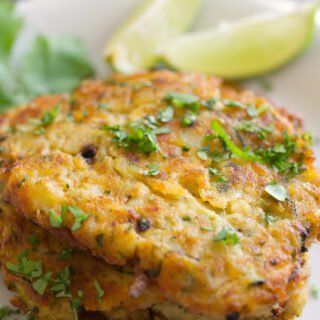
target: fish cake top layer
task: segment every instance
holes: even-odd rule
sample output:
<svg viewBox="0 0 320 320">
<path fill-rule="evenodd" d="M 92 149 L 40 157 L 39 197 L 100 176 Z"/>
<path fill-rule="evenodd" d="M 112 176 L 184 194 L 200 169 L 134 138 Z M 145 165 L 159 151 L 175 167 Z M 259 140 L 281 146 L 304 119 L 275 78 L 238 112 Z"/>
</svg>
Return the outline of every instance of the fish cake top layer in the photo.
<svg viewBox="0 0 320 320">
<path fill-rule="evenodd" d="M 274 107 L 270 101 L 253 93 L 224 84 L 218 79 L 202 75 L 158 71 L 130 76 L 115 75 L 109 81 L 86 81 L 72 96 L 64 95 L 39 98 L 25 106 L 11 111 L 2 117 L 2 175 L 5 197 L 20 214 L 82 248 L 87 248 L 110 264 L 134 266 L 138 273 L 143 272 L 163 293 L 167 299 L 185 307 L 191 312 L 210 316 L 234 314 L 269 316 L 275 306 L 287 304 L 291 285 L 303 262 L 304 254 L 312 241 L 319 236 L 319 176 L 314 167 L 309 135 L 302 130 L 301 120 L 282 109 Z"/>
</svg>

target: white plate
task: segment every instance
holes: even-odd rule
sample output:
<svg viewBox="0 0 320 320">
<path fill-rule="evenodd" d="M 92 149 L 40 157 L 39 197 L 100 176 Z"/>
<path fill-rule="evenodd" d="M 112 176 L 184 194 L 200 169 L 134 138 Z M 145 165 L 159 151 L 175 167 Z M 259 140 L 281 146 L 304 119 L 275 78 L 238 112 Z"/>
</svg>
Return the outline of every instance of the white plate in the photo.
<svg viewBox="0 0 320 320">
<path fill-rule="evenodd" d="M 84 39 L 89 49 L 90 55 L 102 77 L 106 75 L 107 69 L 101 57 L 103 47 L 107 38 L 123 20 L 139 0 L 30 0 L 19 3 L 19 11 L 28 19 L 28 28 L 22 37 L 21 46 L 33 35 L 35 31 L 44 33 L 73 34 L 77 35 Z M 318 26 L 316 34 L 316 41 L 303 56 L 287 67 L 267 77 L 272 84 L 273 89 L 268 95 L 278 104 L 303 115 L 307 127 L 316 137 L 320 137 L 320 132 L 318 119 L 320 119 L 320 30 Z M 207 0 L 205 9 L 196 27 L 202 29 L 220 22 L 222 17 L 230 20 L 270 10 L 286 10 L 295 4 L 289 0 Z M 301 320 L 320 320 L 320 300 L 310 299 L 309 303 L 305 309 Z M 312 250 L 312 275 L 311 284 L 320 284 L 320 274 L 317 269 L 317 256 L 320 256 L 320 246 L 316 245 Z M 0 283 L 0 305 L 8 304 L 9 293 Z M 255 82 L 251 81 L 245 85 L 261 90 Z"/>
</svg>

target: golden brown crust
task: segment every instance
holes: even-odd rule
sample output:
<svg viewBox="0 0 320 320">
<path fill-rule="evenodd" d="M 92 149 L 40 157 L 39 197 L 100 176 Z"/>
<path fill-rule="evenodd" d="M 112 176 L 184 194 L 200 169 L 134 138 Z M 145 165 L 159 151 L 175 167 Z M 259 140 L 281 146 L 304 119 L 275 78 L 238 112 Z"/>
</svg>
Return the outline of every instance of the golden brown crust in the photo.
<svg viewBox="0 0 320 320">
<path fill-rule="evenodd" d="M 223 85 L 218 79 L 196 74 L 181 74 L 162 71 L 126 77 L 116 74 L 110 82 L 86 82 L 70 99 L 65 96 L 39 99 L 21 109 L 13 110 L 2 118 L 4 134 L 7 138 L 3 142 L 3 165 L 2 176 L 5 181 L 5 197 L 20 214 L 82 248 L 89 248 L 92 253 L 115 265 L 134 265 L 136 273 L 148 275 L 152 284 L 158 287 L 167 299 L 188 309 L 191 313 L 213 317 L 225 317 L 229 314 L 238 314 L 242 317 L 270 317 L 278 305 L 286 306 L 296 279 L 291 277 L 304 261 L 305 251 L 315 237 L 319 236 L 319 176 L 313 165 L 313 154 L 302 131 L 300 120 L 282 110 L 271 106 L 269 101 L 250 92 Z M 120 125 L 139 120 L 148 115 L 158 116 L 160 110 L 170 103 L 165 97 L 170 92 L 191 93 L 204 102 L 213 97 L 237 101 L 250 106 L 255 112 L 267 104 L 271 107 L 259 116 L 253 117 L 242 107 L 223 107 L 219 102 L 213 111 L 201 106 L 196 121 L 191 127 L 182 127 L 180 121 L 186 110 L 176 108 L 174 120 L 161 125 L 172 132 L 156 136 L 161 152 L 153 152 L 148 156 L 136 150 L 117 147 L 112 131 L 103 129 L 103 125 Z M 221 159 L 215 166 L 223 180 L 210 174 L 211 160 L 199 157 L 198 151 L 205 147 L 224 153 L 220 139 L 205 140 L 204 136 L 212 134 L 211 122 L 219 120 L 236 145 L 245 144 L 256 150 L 260 148 L 266 149 L 284 142 L 284 132 L 295 139 L 295 150 L 287 161 L 299 161 L 303 172 L 289 179 L 269 164 L 234 157 Z M 51 208 L 59 215 L 62 204 L 75 205 L 90 215 L 77 231 L 70 231 L 75 220 L 69 211 L 62 230 L 51 226 L 48 213 Z M 35 126 L 27 120 L 53 108 L 57 102 L 60 106 L 59 116 L 47 127 L 42 135 L 35 135 Z M 279 202 L 265 192 L 266 185 L 275 180 L 286 186 L 290 201 Z M 272 133 L 262 138 L 255 132 L 237 132 L 234 128 L 245 121 L 250 121 L 259 127 L 273 127 Z M 224 227 L 233 228 L 239 238 L 239 244 L 225 244 L 212 240 Z M 159 163 L 161 172 L 155 176 L 144 175 L 148 165 Z M 96 155 L 89 161 L 83 157 L 82 149 L 94 146 Z M 151 226 L 145 231 L 139 230 L 138 223 L 143 217 Z M 268 225 L 264 217 L 270 213 L 279 218 Z M 96 237 L 103 234 L 103 247 L 97 246 Z M 188 146 L 191 151 L 183 152 L 182 146 Z M 108 109 L 101 108 L 102 103 L 108 104 Z"/>
</svg>

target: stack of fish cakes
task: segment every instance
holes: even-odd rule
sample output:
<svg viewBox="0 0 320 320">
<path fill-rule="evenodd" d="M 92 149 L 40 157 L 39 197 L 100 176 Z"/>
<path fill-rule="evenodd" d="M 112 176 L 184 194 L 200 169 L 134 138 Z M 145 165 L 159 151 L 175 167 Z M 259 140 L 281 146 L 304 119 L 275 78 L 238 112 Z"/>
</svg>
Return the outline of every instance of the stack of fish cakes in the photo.
<svg viewBox="0 0 320 320">
<path fill-rule="evenodd" d="M 218 79 L 198 74 L 157 71 L 129 76 L 115 75 L 108 81 L 87 81 L 71 95 L 42 97 L 3 115 L 1 119 L 1 178 L 2 182 L 1 257 L 6 284 L 16 293 L 13 303 L 36 319 L 62 319 L 93 318 L 145 320 L 153 319 L 184 320 L 293 319 L 299 315 L 305 302 L 308 276 L 308 248 L 319 236 L 319 175 L 313 164 L 310 136 L 302 130 L 301 120 L 283 109 L 274 107 L 268 100 L 253 93 L 224 84 Z"/>
</svg>

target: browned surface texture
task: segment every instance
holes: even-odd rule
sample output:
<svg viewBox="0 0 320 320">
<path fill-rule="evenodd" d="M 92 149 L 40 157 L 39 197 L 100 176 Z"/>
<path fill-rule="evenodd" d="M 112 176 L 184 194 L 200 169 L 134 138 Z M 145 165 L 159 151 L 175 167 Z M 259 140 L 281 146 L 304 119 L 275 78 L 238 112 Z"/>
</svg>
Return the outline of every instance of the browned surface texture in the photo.
<svg viewBox="0 0 320 320">
<path fill-rule="evenodd" d="M 74 245 L 90 249 L 92 253 L 103 258 L 110 264 L 121 266 L 133 266 L 136 273 L 146 275 L 152 285 L 157 287 L 166 299 L 183 306 L 192 313 L 219 319 L 235 314 L 243 318 L 281 315 L 297 286 L 304 277 L 298 270 L 304 266 L 306 249 L 319 234 L 319 177 L 313 166 L 313 154 L 301 129 L 301 121 L 284 110 L 272 107 L 268 101 L 249 92 L 222 85 L 219 80 L 200 75 L 171 73 L 162 71 L 126 77 L 117 75 L 109 82 L 86 82 L 72 97 L 62 96 L 40 98 L 20 109 L 14 110 L 2 118 L 2 135 L 7 138 L 2 142 L 3 178 L 5 182 L 5 197 L 19 213 Z M 160 111 L 172 102 L 164 98 L 169 92 L 190 93 L 198 97 L 200 106 L 195 123 L 189 127 L 181 126 L 181 119 L 187 112 L 186 108 L 174 107 L 174 120 L 164 123 L 158 123 L 158 127 L 170 128 L 170 133 L 155 136 L 161 152 L 142 153 L 137 145 L 130 149 L 118 147 L 112 132 L 103 129 L 104 125 L 122 125 L 138 121 L 149 115 L 157 117 Z M 269 163 L 253 161 L 229 154 L 220 139 L 206 140 L 205 136 L 212 134 L 211 123 L 218 120 L 229 135 L 233 143 L 242 149 L 248 147 L 256 152 L 260 148 L 268 148 L 283 145 L 285 131 L 295 145 L 295 149 L 285 162 L 299 162 L 302 172 L 293 176 L 279 172 Z M 70 211 L 66 216 L 63 228 L 53 228 L 48 217 L 51 209 L 59 216 L 63 204 L 78 206 L 89 216 L 76 231 L 70 231 L 75 220 Z M 41 118 L 45 110 L 50 110 L 57 104 L 61 107 L 58 116 L 40 136 L 35 133 L 37 126 L 29 118 Z M 289 200 L 279 201 L 271 197 L 264 189 L 267 184 L 276 180 L 286 188 Z M 225 226 L 237 234 L 238 244 L 217 242 L 213 240 Z M 261 137 L 258 133 L 235 130 L 245 121 L 250 121 L 257 127 L 272 127 L 272 131 Z M 247 107 L 225 106 L 219 101 L 213 110 L 209 110 L 203 102 L 213 98 L 243 102 Z M 200 159 L 198 151 L 206 146 L 212 154 L 219 151 L 220 159 Z M 145 176 L 149 164 L 160 163 L 160 173 L 154 176 Z M 271 107 L 259 115 L 247 111 L 249 107 L 255 112 L 267 104 Z M 291 307 L 292 314 L 299 313 L 302 302 Z M 266 214 L 277 217 L 271 223 L 266 224 Z M 147 219 L 148 227 L 141 230 L 141 219 Z M 98 247 L 96 238 L 103 235 L 103 244 Z M 211 175 L 208 167 L 216 169 L 219 174 Z M 183 151 L 182 146 L 186 146 L 191 150 Z M 108 108 L 101 108 L 102 104 L 107 104 Z"/>
</svg>

